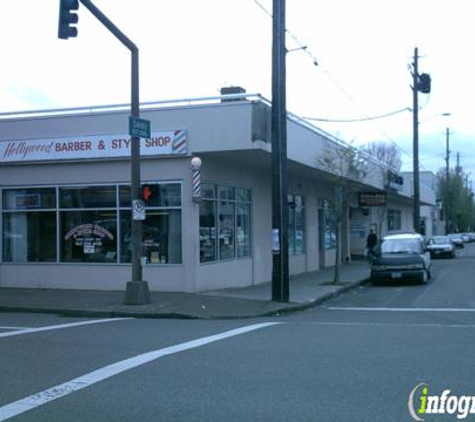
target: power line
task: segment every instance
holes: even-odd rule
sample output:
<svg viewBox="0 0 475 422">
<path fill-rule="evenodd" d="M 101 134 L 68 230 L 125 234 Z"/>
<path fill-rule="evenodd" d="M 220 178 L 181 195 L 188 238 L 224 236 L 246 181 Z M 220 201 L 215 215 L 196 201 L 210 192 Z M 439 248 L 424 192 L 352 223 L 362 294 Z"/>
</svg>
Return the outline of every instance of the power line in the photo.
<svg viewBox="0 0 475 422">
<path fill-rule="evenodd" d="M 311 58 L 314 65 L 318 67 L 318 62 L 315 56 L 308 50 L 308 46 L 302 43 L 291 31 L 286 28 L 285 27 L 285 32 L 291 37 L 298 46 L 298 48 L 291 51 L 300 50 L 301 50 Z M 273 17 L 272 13 L 269 12 L 258 0 L 254 0 L 255 4 L 267 15 L 271 18 Z"/>
<path fill-rule="evenodd" d="M 327 122 L 343 123 L 362 122 L 379 119 L 392 116 L 406 111 L 410 111 L 412 110 L 408 107 L 401 109 L 388 113 L 380 115 L 355 119 L 331 119 L 311 117 L 304 117 L 304 119 L 316 121 Z"/>
<path fill-rule="evenodd" d="M 329 70 L 322 68 L 313 54 L 309 50 L 307 45 L 303 43 L 289 30 L 285 28 L 285 32 L 298 44 L 299 48 L 292 50 L 302 50 L 311 58 L 314 65 L 319 67 L 332 83 L 347 99 L 351 103 L 357 107 L 356 101 L 353 98 L 332 75 Z M 368 116 L 367 117 L 353 120 L 345 119 L 337 120 L 339 119 L 323 119 L 307 117 L 304 119 L 324 122 L 346 123 L 344 122 L 360 122 L 376 120 L 380 118 L 388 117 L 394 114 L 397 114 L 405 111 L 412 110 L 409 108 L 405 108 L 384 115 L 372 117 Z M 382 128 L 375 124 L 376 129 L 390 142 L 396 146 L 402 153 L 410 156 L 412 156 L 397 145 L 397 144 Z M 259 0 L 254 0 L 254 2 L 268 17 L 273 18 L 273 15 L 261 4 Z"/>
<path fill-rule="evenodd" d="M 356 102 L 352 97 L 332 75 L 328 70 L 319 66 L 323 72 L 329 79 L 332 83 L 347 99 L 351 103 L 356 106 Z M 311 58 L 314 65 L 318 65 L 318 61 L 308 48 L 308 46 L 303 43 L 289 30 L 285 29 L 286 33 L 294 40 L 302 51 L 303 51 Z M 254 2 L 268 17 L 272 18 L 272 14 L 261 4 L 259 0 L 254 0 Z M 377 124 L 376 126 L 377 130 L 386 138 L 390 141 L 394 142 L 389 135 L 384 132 Z M 366 115 L 366 120 L 369 121 L 374 120 L 374 119 Z M 360 119 L 357 121 L 365 121 Z M 329 118 L 327 121 L 331 121 Z M 325 121 L 324 119 L 319 121 Z"/>
</svg>

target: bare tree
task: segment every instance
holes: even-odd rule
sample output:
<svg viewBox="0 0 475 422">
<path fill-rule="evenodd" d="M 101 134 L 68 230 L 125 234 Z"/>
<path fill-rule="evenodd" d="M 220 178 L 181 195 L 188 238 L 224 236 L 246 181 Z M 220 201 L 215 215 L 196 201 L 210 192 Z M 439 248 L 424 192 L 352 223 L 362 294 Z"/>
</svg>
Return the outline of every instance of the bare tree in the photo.
<svg viewBox="0 0 475 422">
<path fill-rule="evenodd" d="M 327 171 L 329 180 L 334 187 L 334 194 L 330 201 L 333 207 L 334 212 L 332 214 L 336 237 L 335 273 L 333 282 L 336 284 L 340 282 L 341 252 L 341 242 L 342 222 L 345 212 L 348 208 L 348 200 L 358 189 L 360 184 L 367 174 L 369 169 L 365 151 L 360 148 L 355 148 L 352 146 L 333 145 L 325 150 L 322 156 L 318 158 L 318 164 Z"/>
<path fill-rule="evenodd" d="M 374 141 L 369 143 L 363 147 L 364 151 L 370 155 L 388 166 L 392 170 L 396 172 L 400 171 L 402 164 L 401 153 L 398 147 L 393 143 L 382 141 Z"/>
</svg>

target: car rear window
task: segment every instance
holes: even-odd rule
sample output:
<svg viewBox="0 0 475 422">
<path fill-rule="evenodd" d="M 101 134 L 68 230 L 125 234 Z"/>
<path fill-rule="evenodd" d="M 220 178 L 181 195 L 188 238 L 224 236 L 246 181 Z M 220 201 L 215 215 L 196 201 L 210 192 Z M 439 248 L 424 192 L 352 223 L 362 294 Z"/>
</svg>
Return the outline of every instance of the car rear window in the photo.
<svg viewBox="0 0 475 422">
<path fill-rule="evenodd" d="M 384 253 L 421 253 L 420 242 L 416 239 L 384 239 L 381 245 L 381 251 Z"/>
</svg>

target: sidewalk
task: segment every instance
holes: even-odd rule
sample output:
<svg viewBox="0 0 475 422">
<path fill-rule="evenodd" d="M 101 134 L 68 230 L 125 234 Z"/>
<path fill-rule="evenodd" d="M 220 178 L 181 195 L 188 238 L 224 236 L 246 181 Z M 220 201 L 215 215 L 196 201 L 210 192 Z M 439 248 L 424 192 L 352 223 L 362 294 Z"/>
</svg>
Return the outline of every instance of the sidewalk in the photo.
<svg viewBox="0 0 475 422">
<path fill-rule="evenodd" d="M 369 278 L 369 268 L 366 262 L 357 261 L 349 264 L 343 264 L 341 268 L 341 285 L 328 285 L 333 280 L 334 268 L 290 277 L 290 303 L 271 302 L 271 283 L 266 283 L 255 286 L 210 291 L 198 294 L 165 292 L 151 292 L 151 303 L 146 305 L 123 305 L 124 291 L 93 291 L 46 289 L 0 288 L 0 311 L 57 313 L 64 315 L 86 317 L 125 317 L 227 319 L 250 318 L 276 315 L 301 310 L 318 304 L 345 291 L 358 286 Z"/>
</svg>

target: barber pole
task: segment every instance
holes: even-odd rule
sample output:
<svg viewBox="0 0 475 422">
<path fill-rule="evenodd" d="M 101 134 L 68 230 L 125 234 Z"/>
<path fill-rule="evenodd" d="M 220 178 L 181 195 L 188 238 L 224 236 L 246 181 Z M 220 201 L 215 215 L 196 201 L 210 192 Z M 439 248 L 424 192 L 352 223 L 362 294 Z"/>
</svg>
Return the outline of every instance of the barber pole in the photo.
<svg viewBox="0 0 475 422">
<path fill-rule="evenodd" d="M 195 157 L 191 160 L 192 176 L 192 197 L 193 201 L 199 201 L 201 198 L 201 176 L 200 174 L 201 160 L 199 157 Z"/>
<path fill-rule="evenodd" d="M 193 169 L 193 198 L 199 198 L 201 195 L 201 185 L 200 170 L 198 169 Z"/>
</svg>

